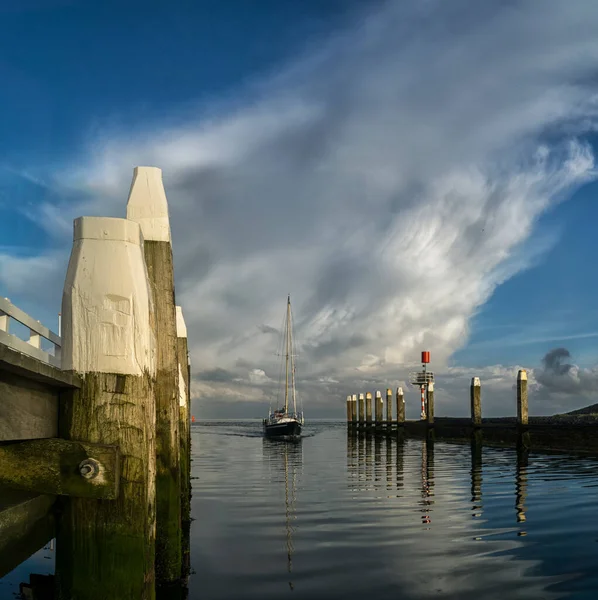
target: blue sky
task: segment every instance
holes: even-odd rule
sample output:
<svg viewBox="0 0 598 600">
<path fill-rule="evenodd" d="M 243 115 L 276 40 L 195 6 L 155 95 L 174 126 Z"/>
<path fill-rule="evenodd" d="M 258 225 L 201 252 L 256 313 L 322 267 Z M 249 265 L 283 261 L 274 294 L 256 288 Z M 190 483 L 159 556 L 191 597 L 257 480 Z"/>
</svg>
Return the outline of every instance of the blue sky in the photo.
<svg viewBox="0 0 598 600">
<path fill-rule="evenodd" d="M 508 379 L 519 365 L 540 370 L 543 355 L 562 345 L 591 381 L 583 394 L 573 385 L 574 400 L 559 396 L 555 406 L 584 403 L 595 393 L 593 369 L 598 363 L 598 290 L 590 263 L 597 250 L 594 168 L 595 132 L 593 25 L 598 13 L 591 3 L 581 2 L 568 12 L 551 0 L 540 18 L 530 2 L 490 3 L 474 8 L 458 0 L 454 4 L 355 0 L 152 2 L 23 1 L 13 8 L 0 7 L 0 106 L 0 293 L 54 328 L 70 241 L 69 224 L 79 214 L 122 216 L 133 166 L 146 163 L 162 167 L 172 215 L 179 296 L 187 315 L 196 366 L 196 397 L 265 402 L 272 379 L 271 338 L 255 333 L 261 325 L 278 326 L 289 288 L 297 298 L 298 332 L 305 342 L 305 387 L 318 397 L 323 416 L 336 414 L 325 398 L 344 395 L 354 386 L 400 384 L 425 345 L 447 373 L 447 397 L 458 398 L 469 374 L 501 365 Z M 283 232 L 301 257 L 283 263 Z M 450 368 L 460 369 L 460 383 L 450 388 Z"/>
</svg>

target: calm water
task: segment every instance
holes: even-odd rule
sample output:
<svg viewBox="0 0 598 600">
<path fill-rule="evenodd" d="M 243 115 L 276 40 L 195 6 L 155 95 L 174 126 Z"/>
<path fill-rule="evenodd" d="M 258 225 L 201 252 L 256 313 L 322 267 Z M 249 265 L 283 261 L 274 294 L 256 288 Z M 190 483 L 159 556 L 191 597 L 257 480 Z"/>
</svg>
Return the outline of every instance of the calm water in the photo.
<svg viewBox="0 0 598 600">
<path fill-rule="evenodd" d="M 518 456 L 516 451 L 484 448 L 480 454 L 472 453 L 470 446 L 409 440 L 404 442 L 367 439 L 348 440 L 344 423 L 311 423 L 299 443 L 275 442 L 263 439 L 259 422 L 211 423 L 193 427 L 194 485 L 191 557 L 193 572 L 189 584 L 190 599 L 263 600 L 271 598 L 347 599 L 504 598 L 598 598 L 598 463 L 597 459 L 542 455 Z M 45 549 L 0 581 L 0 598 L 14 598 L 20 581 L 27 581 L 29 573 L 53 572 L 53 552 Z"/>
</svg>

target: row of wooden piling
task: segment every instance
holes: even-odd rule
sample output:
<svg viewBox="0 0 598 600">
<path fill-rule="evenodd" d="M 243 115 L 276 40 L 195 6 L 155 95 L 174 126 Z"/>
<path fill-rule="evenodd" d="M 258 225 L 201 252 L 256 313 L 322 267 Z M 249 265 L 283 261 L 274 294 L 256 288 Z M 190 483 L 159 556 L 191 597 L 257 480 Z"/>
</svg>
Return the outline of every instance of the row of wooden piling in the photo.
<svg viewBox="0 0 598 600">
<path fill-rule="evenodd" d="M 386 414 L 384 414 L 384 402 L 381 391 L 375 391 L 375 401 L 371 392 L 348 395 L 346 400 L 347 422 L 350 427 L 358 428 L 383 427 L 396 427 L 405 423 L 405 397 L 402 387 L 398 387 L 395 394 L 389 387 L 386 391 Z M 517 423 L 522 426 L 528 425 L 528 408 L 527 371 L 523 369 L 518 371 L 517 380 Z M 482 427 L 482 409 L 481 382 L 479 377 L 473 377 L 470 386 L 470 398 L 471 426 L 476 427 Z M 425 394 L 426 409 L 425 414 L 428 425 L 433 426 L 435 417 L 435 402 L 434 381 L 426 383 Z M 393 417 L 393 395 L 395 399 L 395 412 Z M 374 400 L 374 416 L 372 414 L 372 405 Z"/>
<path fill-rule="evenodd" d="M 384 402 L 380 391 L 375 392 L 375 402 L 371 392 L 356 394 L 351 395 L 347 397 L 347 421 L 351 424 L 358 424 L 377 425 L 397 423 L 402 423 L 405 419 L 405 403 L 403 391 L 400 386 L 396 391 L 396 420 L 393 421 L 393 411 L 392 409 L 393 389 L 386 389 L 386 414 L 384 414 Z M 374 419 L 372 419 L 372 404 L 374 401 Z"/>
</svg>

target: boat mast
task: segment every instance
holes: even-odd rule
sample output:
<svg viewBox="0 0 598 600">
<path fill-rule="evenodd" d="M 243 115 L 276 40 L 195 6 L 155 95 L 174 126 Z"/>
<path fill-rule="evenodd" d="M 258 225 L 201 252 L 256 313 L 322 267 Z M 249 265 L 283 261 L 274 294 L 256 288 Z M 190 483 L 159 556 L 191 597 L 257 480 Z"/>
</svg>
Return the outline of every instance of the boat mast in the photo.
<svg viewBox="0 0 598 600">
<path fill-rule="evenodd" d="M 296 405 L 295 375 L 294 350 L 293 346 L 292 331 L 292 325 L 290 299 L 290 294 L 289 296 L 288 304 L 289 318 L 289 337 L 290 341 L 291 361 L 291 372 L 292 388 L 293 410 L 295 416 L 297 412 Z"/>
<path fill-rule="evenodd" d="M 289 354 L 290 330 L 289 326 L 290 318 L 290 295 L 288 296 L 287 309 L 286 330 L 285 334 L 286 350 L 286 358 L 285 381 L 285 415 L 288 411 L 288 386 L 289 364 Z"/>
</svg>

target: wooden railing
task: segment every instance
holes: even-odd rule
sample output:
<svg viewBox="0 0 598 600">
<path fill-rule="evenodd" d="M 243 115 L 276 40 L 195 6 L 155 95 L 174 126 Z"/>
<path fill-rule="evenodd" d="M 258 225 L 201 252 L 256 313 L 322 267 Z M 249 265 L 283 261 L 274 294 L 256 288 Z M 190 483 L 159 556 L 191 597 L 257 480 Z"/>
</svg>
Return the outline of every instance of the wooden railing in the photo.
<svg viewBox="0 0 598 600">
<path fill-rule="evenodd" d="M 0 297 L 0 344 L 7 346 L 17 351 L 59 368 L 61 367 L 61 338 L 56 334 L 26 313 L 11 303 L 9 299 Z M 29 339 L 25 341 L 16 335 L 10 333 L 10 323 L 12 319 L 29 329 Z M 53 352 L 42 349 L 42 338 L 50 342 L 53 347 Z"/>
</svg>

